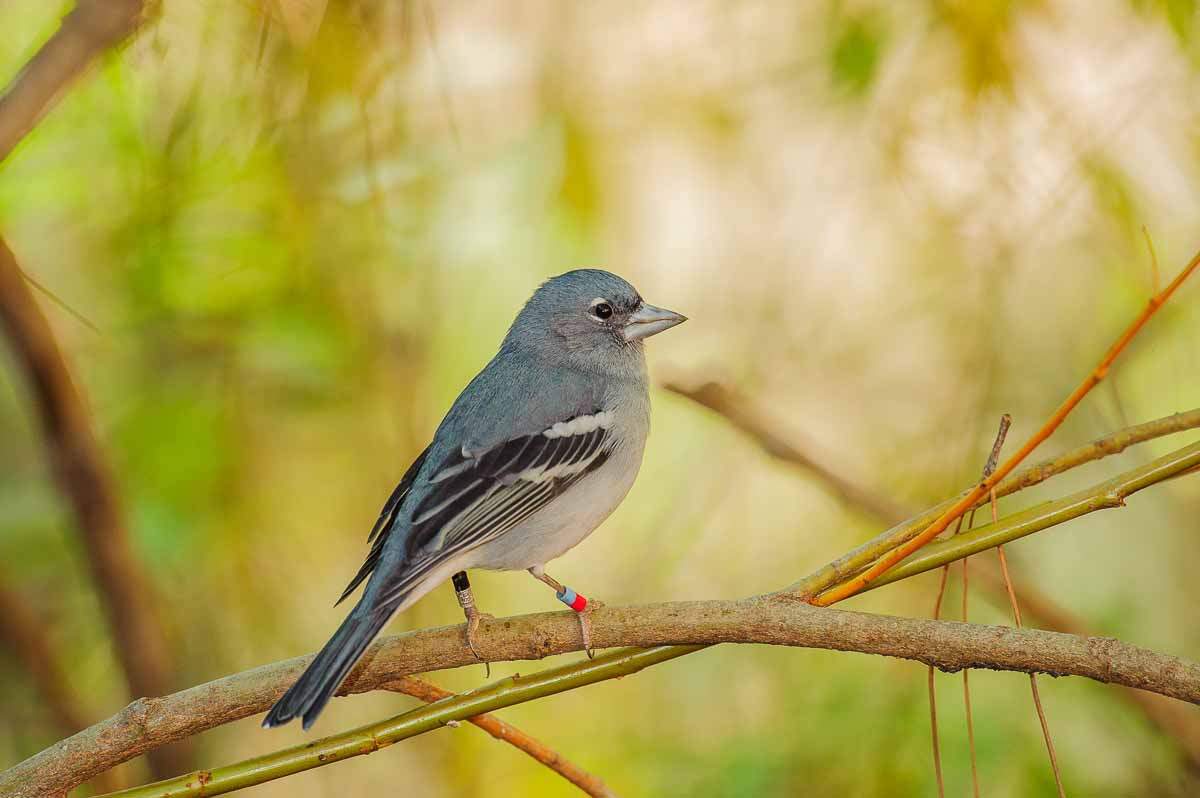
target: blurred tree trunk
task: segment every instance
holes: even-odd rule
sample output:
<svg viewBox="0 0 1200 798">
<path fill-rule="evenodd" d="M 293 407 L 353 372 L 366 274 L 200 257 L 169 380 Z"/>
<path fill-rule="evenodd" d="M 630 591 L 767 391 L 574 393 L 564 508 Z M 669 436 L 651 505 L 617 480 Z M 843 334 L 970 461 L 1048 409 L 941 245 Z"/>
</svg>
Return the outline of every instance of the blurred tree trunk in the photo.
<svg viewBox="0 0 1200 798">
<path fill-rule="evenodd" d="M 7 335 L 16 360 L 25 371 L 54 476 L 73 511 L 88 557 L 88 563 L 114 638 L 115 647 L 131 696 L 161 696 L 171 689 L 171 665 L 164 630 L 151 608 L 156 604 L 150 582 L 133 552 L 113 476 L 94 434 L 86 407 L 50 328 L 6 243 L 0 238 L 0 323 Z M 152 771 L 157 775 L 186 770 L 186 758 L 179 748 L 150 755 Z"/>
</svg>

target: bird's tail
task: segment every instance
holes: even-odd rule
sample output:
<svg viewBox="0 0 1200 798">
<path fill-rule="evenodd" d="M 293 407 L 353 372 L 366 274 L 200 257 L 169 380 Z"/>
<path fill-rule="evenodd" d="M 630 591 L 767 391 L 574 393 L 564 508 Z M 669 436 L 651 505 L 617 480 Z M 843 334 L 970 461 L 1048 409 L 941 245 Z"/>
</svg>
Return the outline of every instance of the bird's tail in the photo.
<svg viewBox="0 0 1200 798">
<path fill-rule="evenodd" d="M 300 677 L 269 711 L 261 725 L 268 728 L 284 724 L 299 716 L 303 716 L 303 729 L 308 730 L 342 681 L 390 617 L 391 612 L 369 611 L 364 612 L 357 606 L 348 616 Z"/>
</svg>

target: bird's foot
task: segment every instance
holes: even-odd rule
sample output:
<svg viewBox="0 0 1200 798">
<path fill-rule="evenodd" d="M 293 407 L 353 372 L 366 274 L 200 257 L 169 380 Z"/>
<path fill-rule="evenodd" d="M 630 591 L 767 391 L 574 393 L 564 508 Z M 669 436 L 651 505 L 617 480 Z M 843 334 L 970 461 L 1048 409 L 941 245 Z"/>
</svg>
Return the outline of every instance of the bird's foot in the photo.
<svg viewBox="0 0 1200 798">
<path fill-rule="evenodd" d="M 452 580 L 455 590 L 456 598 L 466 617 L 465 634 L 466 643 L 476 660 L 485 663 L 485 678 L 490 678 L 490 665 L 481 655 L 475 639 L 481 619 L 485 617 L 491 620 L 492 616 L 479 611 L 476 606 L 468 577 L 465 571 L 460 571 L 453 575 Z"/>
<path fill-rule="evenodd" d="M 566 586 L 561 586 L 556 595 L 559 600 L 577 613 L 584 649 L 589 659 L 594 659 L 594 651 L 591 645 L 591 621 L 590 614 L 597 607 L 603 606 L 602 602 L 595 600 L 590 600 Z"/>
<path fill-rule="evenodd" d="M 476 607 L 463 608 L 466 616 L 465 635 L 466 643 L 476 660 L 485 665 L 485 678 L 490 678 L 490 663 L 484 659 L 477 644 L 476 635 L 481 619 L 493 619 L 491 614 L 480 612 Z"/>
<path fill-rule="evenodd" d="M 578 617 L 584 649 L 589 659 L 594 659 L 594 651 L 591 645 L 591 620 L 590 615 L 596 608 L 604 606 L 602 602 L 596 600 L 588 603 L 584 610 L 578 613 Z"/>
<path fill-rule="evenodd" d="M 589 659 L 594 659 L 594 652 L 591 646 L 591 624 L 590 613 L 594 608 L 603 606 L 603 603 L 596 600 L 590 600 L 545 573 L 543 566 L 535 566 L 528 569 L 534 577 L 553 588 L 558 600 L 576 612 L 579 622 L 584 648 Z"/>
</svg>

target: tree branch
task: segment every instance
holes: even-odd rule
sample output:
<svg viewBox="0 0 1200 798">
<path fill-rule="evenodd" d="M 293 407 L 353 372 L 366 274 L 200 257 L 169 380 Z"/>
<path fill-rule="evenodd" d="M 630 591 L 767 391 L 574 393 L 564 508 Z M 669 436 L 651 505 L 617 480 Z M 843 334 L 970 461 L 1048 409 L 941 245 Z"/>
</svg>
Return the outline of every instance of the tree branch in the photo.
<svg viewBox="0 0 1200 798">
<path fill-rule="evenodd" d="M 595 610 L 592 639 L 599 646 L 692 646 L 734 642 L 809 647 L 876 654 L 921 661 L 947 671 L 976 668 L 1084 676 L 1100 681 L 1150 690 L 1200 704 L 1200 665 L 1105 638 L 1084 638 L 1045 631 L 882 616 L 812 607 L 792 596 L 738 601 L 687 602 Z M 624 649 L 593 660 L 514 677 L 395 718 L 244 762 L 114 794 L 123 798 L 158 796 L 216 795 L 375 750 L 457 720 L 638 671 L 648 663 L 645 656 L 663 648 L 641 651 Z M 376 647 L 370 660 L 353 677 L 348 689 L 357 692 L 387 683 L 395 672 L 475 663 L 456 626 L 388 639 Z M 568 613 L 558 613 L 485 621 L 480 639 L 486 660 L 534 659 L 581 649 L 576 622 Z M 308 658 L 255 671 L 198 688 L 213 697 L 236 698 L 236 714 L 245 716 L 266 709 Z M 132 725 L 144 736 L 154 735 L 161 719 L 178 728 L 179 713 L 164 719 L 162 709 L 141 717 Z M 209 713 L 189 701 L 192 722 L 208 728 Z M 121 729 L 110 729 L 109 738 L 117 739 Z"/>
<path fill-rule="evenodd" d="M 115 639 L 115 646 L 131 696 L 160 696 L 170 690 L 170 659 L 163 629 L 153 612 L 152 588 L 133 552 L 111 470 L 95 437 L 84 401 L 72 377 L 51 330 L 6 243 L 0 237 L 0 325 L 6 331 L 17 360 L 26 373 L 55 479 L 73 510 L 88 557 L 88 563 Z M 155 774 L 178 772 L 183 757 L 162 752 L 153 763 Z"/>
<path fill-rule="evenodd" d="M 995 487 L 996 497 L 1003 497 L 1040 483 L 1053 476 L 1079 466 L 1122 451 L 1131 445 L 1184 430 L 1200 427 L 1200 408 L 1128 428 L 1014 473 Z M 804 596 L 815 595 L 869 567 L 885 552 L 915 537 L 931 522 L 968 493 L 964 492 L 958 497 L 949 499 L 889 529 L 788 587 L 788 591 Z M 982 500 L 974 506 L 983 506 Z"/>
<path fill-rule="evenodd" d="M 873 582 L 873 586 L 882 586 L 1018 539 L 1098 510 L 1123 507 L 1128 497 L 1149 486 L 1186 473 L 1200 465 L 1200 440 L 1099 484 L 1062 498 L 1044 502 L 1013 514 L 997 522 L 962 532 L 951 538 L 930 544 L 914 555 Z"/>
<path fill-rule="evenodd" d="M 597 608 L 593 620 L 593 642 L 600 647 L 633 645 L 653 648 L 643 651 L 623 650 L 513 681 L 519 693 L 503 692 L 494 702 L 461 704 L 460 697 L 415 711 L 433 713 L 433 727 L 516 703 L 514 696 L 546 695 L 634 671 L 706 645 L 723 642 L 758 643 L 852 651 L 913 659 L 950 671 L 966 667 L 1077 675 L 1138 688 L 1200 704 L 1200 665 L 1109 639 L 1088 638 L 1043 631 L 891 617 L 810 607 L 791 596 L 774 598 Z M 18 797 L 63 791 L 106 768 L 165 743 L 267 710 L 312 658 L 303 657 L 257 668 L 165 697 L 136 701 L 116 716 L 58 744 L 0 775 L 0 792 Z M 386 638 L 374 645 L 340 691 L 344 694 L 370 691 L 411 673 L 476 664 L 457 625 Z M 582 649 L 577 623 L 570 613 L 550 613 L 484 621 L 480 628 L 480 647 L 487 661 L 532 660 Z M 322 740 L 305 745 L 315 756 L 328 753 Z M 205 794 L 215 794 L 210 780 Z"/>
<path fill-rule="evenodd" d="M 886 495 L 863 484 L 829 465 L 825 456 L 815 453 L 815 448 L 811 443 L 799 441 L 792 436 L 785 437 L 779 433 L 780 425 L 746 398 L 720 383 L 708 381 L 691 388 L 678 380 L 661 384 L 664 389 L 688 399 L 714 412 L 750 438 L 771 456 L 812 473 L 844 503 L 892 524 L 908 518 L 913 514 L 911 510 Z M 1200 411 L 1197 411 L 1197 424 L 1200 425 Z"/>
<path fill-rule="evenodd" d="M 894 525 L 905 523 L 914 527 L 924 525 L 953 504 L 957 497 L 945 501 L 914 517 L 912 509 L 836 470 L 808 446 L 778 434 L 779 425 L 749 399 L 725 385 L 710 381 L 692 388 L 683 381 L 673 380 L 661 384 L 664 389 L 690 400 L 716 413 L 745 434 L 772 456 L 813 473 L 847 504 Z M 1124 451 L 1133 445 L 1191 429 L 1200 428 L 1200 407 L 1129 427 L 1096 439 L 1089 443 L 1016 472 L 996 487 L 997 498 L 1010 495 L 1071 469 Z M 982 506 L 987 500 L 981 500 L 976 506 Z"/>
<path fill-rule="evenodd" d="M 70 86 L 98 57 L 133 33 L 143 13 L 143 0 L 81 0 L 64 19 L 60 27 L 13 80 L 0 98 L 0 162 L 4 161 L 21 140 L 31 131 Z"/>
<path fill-rule="evenodd" d="M 1200 776 L 1200 714 L 1188 707 L 1158 695 L 1135 689 L 1121 688 L 1117 694 L 1134 706 L 1158 729 L 1177 746 L 1193 773 Z M 1013 589 L 1020 596 L 1024 614 L 1036 618 L 1040 627 L 1050 630 L 1091 636 L 1087 623 L 1056 604 L 1044 604 L 1042 595 L 1017 581 Z M 976 569 L 976 578 L 981 577 L 989 583 L 995 580 L 992 589 L 1003 589 L 1002 576 L 998 569 Z"/>
<path fill-rule="evenodd" d="M 511 745 L 552 770 L 593 798 L 617 798 L 600 778 L 584 770 L 523 731 L 490 714 L 483 714 L 465 719 L 496 739 Z M 382 685 L 381 689 L 402 693 L 428 703 L 446 700 L 456 695 L 416 677 L 407 676 Z"/>
</svg>

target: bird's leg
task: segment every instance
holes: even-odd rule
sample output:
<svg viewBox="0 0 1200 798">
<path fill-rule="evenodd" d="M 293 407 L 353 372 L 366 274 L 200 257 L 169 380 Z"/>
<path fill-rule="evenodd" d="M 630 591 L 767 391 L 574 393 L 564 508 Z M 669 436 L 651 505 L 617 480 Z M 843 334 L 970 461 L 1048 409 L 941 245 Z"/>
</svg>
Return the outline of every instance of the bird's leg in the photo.
<svg viewBox="0 0 1200 798">
<path fill-rule="evenodd" d="M 535 566 L 528 569 L 529 573 L 537 579 L 554 589 L 558 600 L 565 604 L 577 613 L 584 647 L 589 659 L 594 658 L 594 652 L 591 646 L 591 630 L 590 613 L 598 603 L 587 598 L 564 585 L 545 573 L 544 566 Z"/>
<path fill-rule="evenodd" d="M 475 643 L 475 635 L 481 619 L 485 614 L 480 612 L 475 604 L 469 580 L 465 571 L 460 571 L 453 575 L 452 580 L 457 600 L 465 615 L 466 621 L 465 635 L 467 644 L 475 658 L 485 664 L 486 678 L 490 678 L 490 663 L 484 661 Z"/>
</svg>

